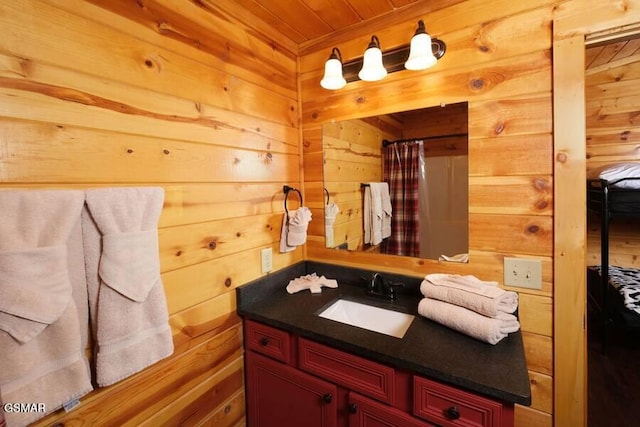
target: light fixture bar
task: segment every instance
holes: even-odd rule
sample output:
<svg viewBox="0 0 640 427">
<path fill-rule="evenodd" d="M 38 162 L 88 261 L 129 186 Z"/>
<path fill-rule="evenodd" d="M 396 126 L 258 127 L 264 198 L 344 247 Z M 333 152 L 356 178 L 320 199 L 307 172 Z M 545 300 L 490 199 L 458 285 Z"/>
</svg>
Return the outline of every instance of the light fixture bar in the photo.
<svg viewBox="0 0 640 427">
<path fill-rule="evenodd" d="M 331 90 L 336 90 L 344 87 L 347 83 L 360 80 L 373 82 L 381 80 L 390 73 L 402 70 L 408 70 L 417 71 L 426 69 L 436 64 L 439 59 L 443 57 L 446 51 L 446 44 L 437 38 L 433 38 L 428 34 L 423 20 L 419 20 L 417 27 L 410 43 L 382 52 L 380 42 L 377 36 L 373 35 L 364 55 L 343 64 L 339 48 L 334 47 L 330 56 L 325 65 L 325 73 L 320 83 L 323 88 Z"/>
<path fill-rule="evenodd" d="M 410 45 L 408 44 L 387 51 L 382 53 L 382 58 L 384 66 L 389 74 L 391 73 L 405 69 L 404 64 L 409 57 Z M 343 63 L 343 76 L 347 82 L 359 81 L 358 73 L 363 66 L 363 57 L 360 57 Z M 432 48 L 434 56 L 438 59 L 442 58 L 442 57 L 446 51 L 446 44 L 442 41 L 436 38 L 432 38 Z"/>
</svg>

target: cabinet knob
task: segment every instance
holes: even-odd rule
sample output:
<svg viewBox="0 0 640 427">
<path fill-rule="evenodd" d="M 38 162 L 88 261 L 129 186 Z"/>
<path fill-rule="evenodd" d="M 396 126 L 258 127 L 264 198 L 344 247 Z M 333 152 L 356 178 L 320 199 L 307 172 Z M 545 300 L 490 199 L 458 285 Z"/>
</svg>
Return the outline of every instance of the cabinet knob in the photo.
<svg viewBox="0 0 640 427">
<path fill-rule="evenodd" d="M 331 393 L 328 393 L 322 396 L 324 402 L 329 403 L 332 401 L 333 397 Z"/>
<path fill-rule="evenodd" d="M 357 411 L 357 404 L 353 403 L 351 404 L 350 404 L 348 409 L 350 413 L 355 414 Z"/>
<path fill-rule="evenodd" d="M 453 406 L 448 408 L 444 411 L 444 413 L 445 417 L 451 420 L 455 420 L 459 418 L 460 418 L 460 413 L 457 407 Z"/>
<path fill-rule="evenodd" d="M 260 340 L 260 345 L 265 346 L 267 346 L 269 342 L 269 338 L 267 337 L 262 337 Z"/>
</svg>

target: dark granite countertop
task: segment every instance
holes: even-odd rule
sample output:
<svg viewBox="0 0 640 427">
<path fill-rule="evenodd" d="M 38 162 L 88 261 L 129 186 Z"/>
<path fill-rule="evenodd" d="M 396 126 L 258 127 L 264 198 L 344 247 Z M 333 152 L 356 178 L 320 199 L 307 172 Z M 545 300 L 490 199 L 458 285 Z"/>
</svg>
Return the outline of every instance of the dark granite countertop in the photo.
<svg viewBox="0 0 640 427">
<path fill-rule="evenodd" d="M 406 283 L 394 302 L 366 295 L 364 278 L 371 277 L 372 271 L 342 267 L 307 261 L 277 272 L 256 281 L 237 288 L 237 309 L 240 316 L 258 321 L 296 334 L 344 351 L 401 369 L 409 370 L 421 375 L 456 387 L 511 403 L 531 405 L 531 393 L 521 333 L 512 333 L 494 346 L 466 336 L 417 314 L 417 306 L 421 296 L 419 289 L 421 279 L 382 273 L 393 281 Z M 416 315 L 412 323 L 402 339 L 322 318 L 316 314 L 339 298 L 342 298 Z M 339 281 L 337 289 L 323 288 L 321 294 L 312 294 L 307 290 L 290 295 L 286 291 L 286 286 L 291 279 L 314 272 Z"/>
</svg>

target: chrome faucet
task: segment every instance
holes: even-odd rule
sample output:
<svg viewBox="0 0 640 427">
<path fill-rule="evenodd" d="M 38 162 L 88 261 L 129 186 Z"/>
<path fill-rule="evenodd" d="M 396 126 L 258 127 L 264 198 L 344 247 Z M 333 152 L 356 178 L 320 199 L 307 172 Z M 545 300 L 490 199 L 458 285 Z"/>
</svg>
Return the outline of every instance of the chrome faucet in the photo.
<svg viewBox="0 0 640 427">
<path fill-rule="evenodd" d="M 372 275 L 367 290 L 367 294 L 372 296 L 381 297 L 392 300 L 396 300 L 395 287 L 400 287 L 405 285 L 402 283 L 393 283 L 384 279 L 380 273 L 376 272 Z"/>
</svg>

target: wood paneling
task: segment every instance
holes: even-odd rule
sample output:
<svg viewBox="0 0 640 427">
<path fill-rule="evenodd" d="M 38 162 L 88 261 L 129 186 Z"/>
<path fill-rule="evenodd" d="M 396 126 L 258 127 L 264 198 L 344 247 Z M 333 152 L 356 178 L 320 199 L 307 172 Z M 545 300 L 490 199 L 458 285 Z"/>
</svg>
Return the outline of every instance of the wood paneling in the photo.
<svg viewBox="0 0 640 427">
<path fill-rule="evenodd" d="M 327 260 L 346 265 L 360 266 L 418 276 L 433 272 L 472 274 L 484 279 L 503 281 L 503 257 L 510 256 L 539 259 L 543 262 L 543 289 L 539 291 L 520 289 L 520 317 L 526 344 L 534 402 L 531 408 L 517 408 L 516 426 L 552 425 L 553 373 L 552 367 L 553 337 L 553 176 L 551 24 L 554 14 L 554 2 L 519 3 L 506 1 L 493 1 L 490 6 L 479 0 L 472 0 L 433 11 L 427 18 L 427 27 L 447 43 L 448 50 L 444 58 L 433 68 L 419 72 L 405 71 L 392 74 L 380 82 L 352 82 L 342 90 L 329 92 L 318 85 L 327 50 L 326 46 L 306 46 L 300 51 L 303 140 L 315 147 L 319 127 L 325 123 L 444 104 L 468 102 L 469 165 L 470 169 L 469 202 L 469 236 L 470 262 L 463 265 L 366 253 L 349 253 L 325 250 L 322 236 L 310 239 L 307 250 L 308 258 Z M 380 27 L 374 23 L 351 33 L 335 35 L 329 43 L 340 47 L 344 58 L 359 55 L 354 46 L 366 32 L 377 34 L 386 49 L 402 43 L 409 37 L 401 32 L 421 15 L 411 17 L 401 17 Z M 315 173 L 305 177 L 306 190 L 310 198 L 320 198 L 312 194 L 321 188 L 322 178 Z M 305 160 L 311 152 L 304 150 Z"/>
<path fill-rule="evenodd" d="M 312 222 L 307 247 L 309 258 L 418 276 L 434 271 L 469 274 L 501 282 L 504 256 L 540 259 L 543 266 L 543 290 L 519 290 L 523 296 L 523 333 L 536 407 L 516 407 L 516 426 L 579 425 L 585 421 L 578 413 L 584 406 L 579 357 L 580 303 L 576 298 L 581 272 L 579 224 L 574 230 L 576 205 L 567 195 L 575 193 L 575 164 L 565 165 L 577 153 L 563 143 L 574 138 L 579 116 L 565 115 L 562 102 L 552 109 L 552 102 L 572 94 L 574 75 L 552 76 L 552 26 L 559 39 L 579 35 L 556 46 L 554 64 L 570 59 L 586 33 L 637 22 L 637 0 L 619 3 L 584 0 L 466 0 L 349 2 L 362 20 L 353 25 L 351 13 L 335 13 L 348 3 L 339 0 L 332 10 L 319 3 L 313 13 L 336 26 L 310 25 L 291 12 L 296 24 L 285 24 L 273 11 L 287 2 L 208 0 L 194 2 L 102 0 L 7 0 L 0 4 L 0 179 L 3 188 L 79 188 L 122 185 L 161 185 L 167 196 L 161 220 L 162 267 L 176 354 L 126 381 L 91 393 L 74 412 L 53 414 L 40 425 L 61 421 L 76 424 L 122 424 L 124 416 L 148 424 L 244 425 L 239 322 L 235 313 L 235 286 L 259 277 L 259 250 L 274 247 L 274 267 L 278 270 L 304 258 L 301 250 L 286 254 L 277 253 L 284 184 L 299 186 L 304 175 L 305 197 L 318 219 L 324 201 L 321 128 L 324 123 L 463 101 L 469 101 L 470 216 L 473 223 L 469 265 L 443 264 L 410 258 L 325 250 L 322 227 Z M 408 42 L 418 19 L 424 19 L 430 32 L 447 42 L 448 52 L 435 68 L 420 72 L 398 72 L 377 83 L 352 82 L 340 92 L 327 92 L 318 86 L 331 47 L 339 46 L 345 61 L 360 56 L 372 33 L 378 34 L 385 50 Z M 588 114 L 600 119 L 589 139 L 592 161 L 625 158 L 639 136 L 626 125 L 635 96 L 620 90 L 616 104 L 603 98 L 597 106 L 588 106 Z M 613 74 L 594 67 L 595 95 L 611 88 Z M 631 84 L 640 71 L 625 62 L 623 84 Z M 399 9 L 374 19 L 380 4 Z M 553 341 L 562 340 L 553 372 Z M 553 92 L 552 86 L 560 81 L 567 91 Z M 548 398 L 551 381 L 555 390 L 553 406 Z M 352 190 L 336 188 L 336 198 Z"/>
<path fill-rule="evenodd" d="M 321 164 L 324 175 L 324 185 L 330 195 L 341 211 L 337 216 L 333 226 L 333 247 L 346 243 L 350 250 L 362 250 L 364 243 L 363 214 L 363 189 L 359 186 L 362 183 L 382 181 L 383 170 L 382 166 L 381 143 L 382 139 L 393 139 L 395 136 L 363 120 L 352 120 L 338 123 L 328 123 L 323 126 L 323 160 Z M 320 210 L 321 217 L 325 214 Z M 320 230 L 322 236 L 325 230 Z"/>
<path fill-rule="evenodd" d="M 133 376 L 83 397 L 80 406 L 67 414 L 60 410 L 35 424 L 40 425 L 205 425 L 228 426 L 243 425 L 245 415 L 241 324 L 236 312 L 235 287 L 260 277 L 260 249 L 272 247 L 274 269 L 280 269 L 303 259 L 303 249 L 281 255 L 278 250 L 283 209 L 282 185 L 301 186 L 300 132 L 298 128 L 297 45 L 266 25 L 243 20 L 244 9 L 228 3 L 155 1 L 9 0 L 0 4 L 0 24 L 4 34 L 0 41 L 0 180 L 2 189 L 71 188 L 154 185 L 165 189 L 165 202 L 159 225 L 160 261 L 175 348 L 174 355 Z"/>
</svg>

